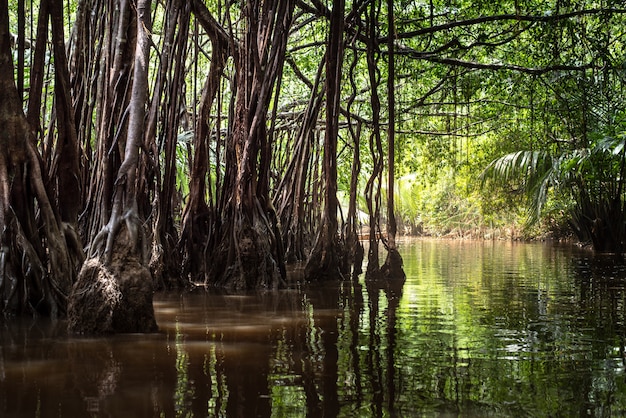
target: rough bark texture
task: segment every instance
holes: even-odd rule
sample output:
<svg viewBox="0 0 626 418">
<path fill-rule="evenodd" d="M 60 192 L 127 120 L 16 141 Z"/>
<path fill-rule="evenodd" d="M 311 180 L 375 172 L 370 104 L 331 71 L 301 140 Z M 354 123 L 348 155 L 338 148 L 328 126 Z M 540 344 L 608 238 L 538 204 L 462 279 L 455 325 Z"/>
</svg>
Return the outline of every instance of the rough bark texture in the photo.
<svg viewBox="0 0 626 418">
<path fill-rule="evenodd" d="M 215 219 L 214 229 L 216 233 L 210 249 L 212 264 L 207 283 L 231 289 L 276 288 L 283 285 L 286 276 L 281 237 L 276 217 L 269 198 L 267 182 L 269 178 L 269 163 L 271 159 L 271 144 L 267 140 L 266 119 L 276 80 L 284 63 L 287 38 L 292 18 L 294 3 L 289 0 L 273 1 L 248 1 L 242 11 L 246 30 L 236 58 L 237 68 L 237 95 L 234 113 L 233 129 L 228 138 L 226 148 L 226 169 L 222 195 L 218 204 L 218 211 L 222 216 Z"/>
<path fill-rule="evenodd" d="M 71 225 L 63 222 L 46 189 L 41 157 L 36 148 L 31 128 L 22 109 L 22 104 L 13 77 L 13 65 L 11 55 L 7 0 L 0 0 L 0 91 L 4 92 L 0 105 L 0 312 L 16 314 L 25 313 L 60 316 L 65 313 L 67 295 L 76 275 L 77 266 L 82 262 L 82 248 Z"/>
<path fill-rule="evenodd" d="M 193 282 L 202 282 L 206 280 L 206 273 L 210 270 L 209 263 L 205 255 L 206 245 L 209 239 L 211 229 L 211 225 L 215 218 L 215 212 L 214 207 L 210 207 L 207 201 L 207 190 L 210 194 L 211 188 L 207 183 L 207 175 L 209 171 L 209 140 L 211 132 L 210 120 L 212 107 L 219 89 L 219 84 L 229 52 L 227 40 L 221 34 L 221 29 L 204 4 L 199 1 L 193 1 L 192 6 L 194 13 L 211 40 L 212 51 L 210 68 L 203 88 L 193 141 L 194 152 L 191 164 L 191 173 L 188 202 L 183 211 L 181 233 L 179 245 L 180 250 L 183 254 L 182 267 L 182 274 Z"/>
<path fill-rule="evenodd" d="M 285 258 L 287 262 L 306 261 L 312 245 L 311 238 L 313 230 L 313 217 L 320 218 L 320 210 L 312 204 L 310 196 L 312 168 L 311 156 L 315 148 L 315 132 L 317 120 L 324 101 L 323 91 L 320 87 L 325 62 L 321 62 L 318 69 L 315 82 L 311 84 L 311 93 L 302 123 L 298 129 L 289 161 L 277 189 L 273 204 L 277 209 L 277 215 L 283 227 L 283 240 L 285 247 Z"/>
<path fill-rule="evenodd" d="M 134 20 L 136 39 L 134 53 L 131 94 L 128 104 L 128 123 L 124 151 L 124 159 L 117 173 L 113 206 L 108 222 L 90 244 L 89 260 L 85 264 L 71 293 L 68 315 L 70 319 L 68 326 L 70 332 L 99 334 L 113 332 L 153 332 L 156 328 L 152 299 L 152 277 L 148 268 L 148 246 L 143 225 L 138 215 L 137 202 L 137 176 L 141 146 L 144 136 L 145 111 L 148 87 L 147 62 L 149 50 L 148 35 L 150 28 L 150 0 L 138 0 L 136 7 L 131 8 L 137 13 Z M 97 320 L 103 320 L 103 324 L 97 324 Z"/>
<path fill-rule="evenodd" d="M 117 333 L 154 332 L 158 329 L 155 318 L 152 302 L 153 286 L 150 272 L 141 261 L 126 229 L 118 233 L 111 261 L 105 264 L 100 257 L 88 259 L 81 269 L 78 280 L 73 287 L 68 310 L 69 329 L 75 333 L 93 335 Z"/>
<path fill-rule="evenodd" d="M 77 223 L 79 212 L 81 208 L 80 172 L 79 165 L 79 154 L 80 154 L 70 88 L 70 81 L 63 29 L 63 16 L 62 3 L 57 1 L 51 1 L 50 11 L 55 68 L 55 104 L 57 127 L 56 147 L 53 160 L 50 165 L 50 176 L 54 181 L 55 198 L 58 202 L 61 219 L 73 225 Z"/>
<path fill-rule="evenodd" d="M 383 155 L 381 135 L 380 116 L 381 107 L 378 91 L 380 83 L 380 72 L 378 68 L 378 61 L 380 57 L 380 51 L 376 35 L 377 31 L 380 3 L 373 2 L 368 6 L 369 13 L 367 17 L 367 39 L 366 44 L 367 48 L 366 55 L 371 94 L 370 99 L 372 111 L 372 132 L 369 138 L 369 147 L 373 163 L 372 171 L 366 185 L 365 193 L 369 216 L 369 238 L 368 261 L 366 273 L 366 277 L 370 279 L 378 278 L 381 274 L 380 267 L 379 252 L 380 224 L 381 187 L 383 167 Z"/>
<path fill-rule="evenodd" d="M 346 219 L 345 232 L 346 250 L 349 258 L 353 265 L 352 275 L 354 280 L 358 280 L 358 275 L 362 274 L 362 264 L 364 256 L 364 247 L 360 241 L 359 234 L 360 223 L 357 211 L 357 206 L 358 182 L 361 171 L 360 151 L 361 143 L 362 121 L 357 119 L 355 124 L 351 116 L 351 108 L 358 94 L 355 76 L 356 78 L 355 69 L 358 63 L 358 49 L 352 44 L 352 60 L 350 64 L 349 75 L 349 79 L 351 87 L 351 94 L 347 100 L 348 129 L 353 140 L 353 157 L 351 171 L 350 191 L 348 211 Z"/>
<path fill-rule="evenodd" d="M 305 268 L 305 276 L 307 280 L 322 280 L 339 277 L 346 272 L 348 266 L 344 248 L 339 236 L 337 216 L 338 205 L 337 194 L 337 148 L 340 105 L 342 70 L 344 43 L 343 37 L 345 2 L 341 0 L 334 3 L 331 15 L 330 29 L 326 59 L 326 127 L 324 143 L 323 169 L 325 182 L 324 186 L 324 208 L 321 227 L 314 246 Z"/>
<path fill-rule="evenodd" d="M 387 187 L 387 236 L 386 247 L 388 252 L 387 257 L 381 269 L 383 276 L 389 278 L 405 279 L 405 274 L 403 268 L 403 260 L 397 249 L 396 242 L 397 225 L 396 224 L 394 200 L 395 174 L 395 91 L 394 81 L 395 75 L 394 50 L 395 28 L 394 23 L 393 0 L 387 0 L 389 34 L 387 39 L 388 55 L 388 73 L 387 86 L 389 121 L 388 126 L 387 161 L 388 178 Z"/>
</svg>

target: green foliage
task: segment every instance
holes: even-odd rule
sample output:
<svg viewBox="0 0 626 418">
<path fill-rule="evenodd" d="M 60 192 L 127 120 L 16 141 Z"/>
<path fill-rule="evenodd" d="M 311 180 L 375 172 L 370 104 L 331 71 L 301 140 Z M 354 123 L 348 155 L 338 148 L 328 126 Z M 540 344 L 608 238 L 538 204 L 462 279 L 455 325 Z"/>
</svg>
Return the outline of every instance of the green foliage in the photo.
<svg viewBox="0 0 626 418">
<path fill-rule="evenodd" d="M 530 210 L 530 221 L 537 221 L 543 206 L 547 198 L 550 187 L 559 184 L 559 175 L 563 173 L 560 158 L 553 158 L 545 152 L 537 151 L 518 151 L 499 158 L 490 163 L 480 176 L 483 182 L 491 180 L 501 185 L 509 185 L 515 189 L 519 187 L 527 194 Z"/>
<path fill-rule="evenodd" d="M 178 191 L 181 195 L 182 199 L 186 201 L 189 194 L 189 188 L 190 168 L 188 162 L 190 158 L 191 143 L 193 138 L 193 132 L 189 131 L 184 131 L 178 135 L 176 151 L 176 183 L 178 187 Z"/>
<path fill-rule="evenodd" d="M 595 227 L 586 224 L 600 221 L 616 229 L 616 235 L 621 236 L 621 209 L 625 200 L 624 185 L 625 154 L 626 134 L 622 132 L 614 137 L 598 135 L 591 136 L 592 143 L 590 147 L 569 150 L 554 156 L 544 151 L 520 151 L 508 154 L 491 162 L 481 175 L 483 186 L 487 180 L 511 189 L 518 188 L 526 194 L 531 224 L 538 221 L 549 198 L 553 197 L 552 215 L 555 211 L 560 214 L 561 222 L 565 213 L 578 224 L 579 234 L 586 238 Z M 558 217 L 548 216 L 553 221 L 559 222 Z M 620 206 L 615 210 L 615 201 Z"/>
</svg>

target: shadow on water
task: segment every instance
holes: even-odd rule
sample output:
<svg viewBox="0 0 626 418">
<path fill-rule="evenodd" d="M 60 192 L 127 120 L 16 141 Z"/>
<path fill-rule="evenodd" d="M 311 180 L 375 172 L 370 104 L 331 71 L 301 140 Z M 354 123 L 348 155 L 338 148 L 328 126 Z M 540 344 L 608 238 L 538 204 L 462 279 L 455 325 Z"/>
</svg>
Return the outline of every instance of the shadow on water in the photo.
<svg viewBox="0 0 626 418">
<path fill-rule="evenodd" d="M 154 301 L 160 333 L 91 339 L 67 337 L 64 324 L 41 320 L 0 320 L 0 416 L 21 417 L 48 416 L 308 416 L 313 417 L 382 416 L 614 416 L 626 413 L 626 359 L 624 348 L 626 301 L 626 265 L 611 257 L 590 255 L 571 248 L 532 244 L 435 241 L 416 241 L 400 245 L 407 275 L 406 282 L 357 280 L 318 284 L 295 283 L 291 290 L 230 295 L 207 292 L 158 294 Z"/>
</svg>

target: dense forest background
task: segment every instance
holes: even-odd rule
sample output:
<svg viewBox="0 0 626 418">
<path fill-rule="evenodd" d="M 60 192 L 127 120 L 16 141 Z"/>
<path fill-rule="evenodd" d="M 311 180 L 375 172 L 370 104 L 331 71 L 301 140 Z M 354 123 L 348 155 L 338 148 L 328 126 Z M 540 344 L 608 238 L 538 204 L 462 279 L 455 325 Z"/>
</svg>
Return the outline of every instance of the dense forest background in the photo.
<svg viewBox="0 0 626 418">
<path fill-rule="evenodd" d="M 76 329 L 86 331 L 105 322 L 110 329 L 137 329 L 138 324 L 122 324 L 133 310 L 150 304 L 153 288 L 187 287 L 192 282 L 231 289 L 276 288 L 286 285 L 286 266 L 299 262 L 306 280 L 334 279 L 360 273 L 364 237 L 368 242 L 366 277 L 402 277 L 402 262 L 395 248 L 398 234 L 514 238 L 550 233 L 561 235 L 571 232 L 598 250 L 621 252 L 624 237 L 625 103 L 626 58 L 624 52 L 626 10 L 621 1 L 556 0 L 510 1 L 367 1 L 249 0 L 244 2 L 163 0 L 102 0 L 54 1 L 0 0 L 0 241 L 0 309 L 8 313 L 68 314 Z M 123 315 L 95 308 L 111 304 L 137 305 Z M 136 321 L 151 330 L 155 322 L 140 316 Z M 82 300 L 87 293 L 103 299 Z"/>
</svg>

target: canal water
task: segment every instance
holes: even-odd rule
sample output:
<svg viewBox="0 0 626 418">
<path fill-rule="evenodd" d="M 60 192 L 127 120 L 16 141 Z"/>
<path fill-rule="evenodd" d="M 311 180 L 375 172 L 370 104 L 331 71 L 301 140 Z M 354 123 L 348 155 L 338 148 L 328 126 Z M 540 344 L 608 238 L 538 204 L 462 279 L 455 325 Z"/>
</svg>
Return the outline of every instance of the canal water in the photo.
<svg viewBox="0 0 626 418">
<path fill-rule="evenodd" d="M 201 292 L 157 294 L 154 302 L 160 333 L 96 338 L 68 337 L 64 323 L 40 319 L 0 320 L 0 417 L 73 417 L 94 416 L 129 417 L 178 416 L 288 417 L 539 416 L 618 416 L 626 414 L 625 338 L 626 334 L 626 265 L 611 256 L 595 256 L 572 247 L 518 243 L 419 240 L 400 243 L 407 276 L 406 282 L 345 282 L 319 285 L 297 284 L 290 290 L 232 295 Z"/>
</svg>

